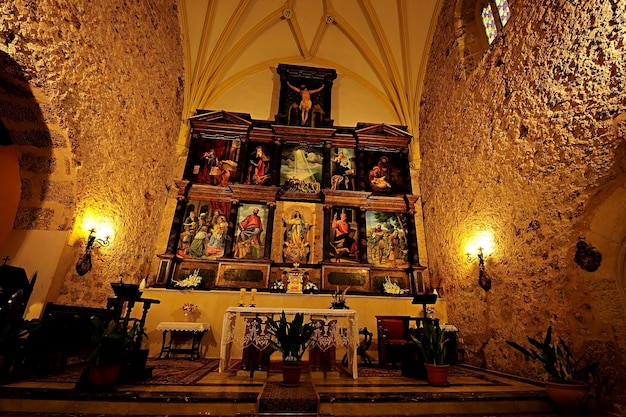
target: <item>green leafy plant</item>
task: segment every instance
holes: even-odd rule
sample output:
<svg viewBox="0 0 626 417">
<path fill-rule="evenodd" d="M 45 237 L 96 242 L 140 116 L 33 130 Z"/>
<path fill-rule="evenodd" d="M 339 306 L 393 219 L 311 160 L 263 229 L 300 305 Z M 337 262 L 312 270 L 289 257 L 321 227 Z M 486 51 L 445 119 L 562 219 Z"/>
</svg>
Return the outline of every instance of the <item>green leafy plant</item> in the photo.
<svg viewBox="0 0 626 417">
<path fill-rule="evenodd" d="M 90 356 L 90 362 L 96 366 L 103 366 L 117 364 L 122 364 L 128 357 L 135 345 L 137 334 L 138 326 L 136 322 L 129 328 L 124 328 L 122 324 L 114 320 L 109 321 L 107 325 L 98 317 L 91 317 L 91 340 L 95 347 Z"/>
<path fill-rule="evenodd" d="M 311 338 L 314 328 L 313 323 L 304 323 L 304 313 L 296 313 L 291 322 L 287 320 L 284 310 L 277 322 L 271 317 L 267 317 L 267 332 L 275 338 L 269 342 L 272 350 L 281 352 L 282 356 L 284 362 L 292 362 L 296 363 L 300 362 L 304 353 L 311 342 Z"/>
<path fill-rule="evenodd" d="M 572 383 L 584 381 L 598 366 L 598 362 L 585 365 L 581 358 L 577 359 L 572 353 L 570 349 L 564 340 L 560 337 L 558 343 L 553 343 L 552 336 L 552 327 L 549 326 L 543 341 L 528 337 L 528 341 L 532 346 L 530 350 L 520 345 L 513 341 L 507 340 L 506 343 L 519 351 L 528 358 L 536 360 L 541 363 L 553 382 L 566 383 Z"/>
<path fill-rule="evenodd" d="M 437 365 L 442 365 L 446 363 L 447 346 L 446 345 L 449 340 L 446 336 L 444 331 L 431 320 L 425 320 L 423 327 L 423 338 L 418 338 L 411 333 L 411 337 L 417 345 L 419 350 L 423 356 L 425 363 Z"/>
</svg>

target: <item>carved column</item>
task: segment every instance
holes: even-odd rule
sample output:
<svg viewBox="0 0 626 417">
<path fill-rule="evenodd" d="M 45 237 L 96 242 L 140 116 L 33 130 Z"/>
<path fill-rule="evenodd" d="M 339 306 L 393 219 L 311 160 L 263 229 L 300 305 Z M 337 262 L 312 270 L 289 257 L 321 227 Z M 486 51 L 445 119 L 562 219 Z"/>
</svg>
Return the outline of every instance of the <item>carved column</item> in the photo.
<svg viewBox="0 0 626 417">
<path fill-rule="evenodd" d="M 272 202 L 267 204 L 269 208 L 267 221 L 266 228 L 266 232 L 264 246 L 264 251 L 263 258 L 269 259 L 271 255 L 271 245 L 273 233 L 273 229 L 274 219 L 276 208 L 276 204 Z"/>
<path fill-rule="evenodd" d="M 323 261 L 327 262 L 330 261 L 329 251 L 330 233 L 332 218 L 332 206 L 325 204 L 323 206 L 324 218 L 323 222 L 324 226 L 322 242 L 323 248 L 322 247 L 323 253 Z"/>
<path fill-rule="evenodd" d="M 237 217 L 238 210 L 240 206 L 239 201 L 232 201 L 229 217 L 229 228 L 225 244 L 224 253 L 224 258 L 232 258 L 233 254 L 233 245 L 236 231 L 238 226 Z"/>
<path fill-rule="evenodd" d="M 359 254 L 360 262 L 365 264 L 368 263 L 367 250 L 367 242 L 366 219 L 366 207 L 360 207 L 359 212 L 358 226 L 359 230 Z"/>
</svg>

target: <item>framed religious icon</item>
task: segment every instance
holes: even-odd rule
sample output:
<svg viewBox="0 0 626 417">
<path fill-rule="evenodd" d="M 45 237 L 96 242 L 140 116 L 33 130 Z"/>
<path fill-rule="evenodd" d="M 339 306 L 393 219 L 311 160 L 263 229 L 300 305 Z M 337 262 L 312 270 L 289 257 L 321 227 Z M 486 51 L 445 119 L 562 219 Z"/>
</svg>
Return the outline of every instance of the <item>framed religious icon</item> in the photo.
<svg viewBox="0 0 626 417">
<path fill-rule="evenodd" d="M 237 222 L 235 230 L 233 249 L 233 257 L 240 259 L 261 259 L 264 255 L 266 241 L 265 240 L 269 210 L 268 205 L 261 203 L 244 203 L 239 206 L 237 214 Z"/>
<path fill-rule="evenodd" d="M 268 284 L 270 265 L 265 263 L 240 263 L 220 262 L 219 267 L 219 271 L 217 277 L 216 286 L 223 288 L 267 288 Z"/>
<path fill-rule="evenodd" d="M 188 289 L 210 289 L 214 287 L 216 282 L 218 271 L 218 265 L 204 262 L 191 261 L 189 262 L 184 261 L 177 266 L 175 277 L 171 281 L 170 286 L 174 288 L 183 290 Z"/>
<path fill-rule="evenodd" d="M 250 142 L 247 147 L 247 153 L 245 156 L 242 183 L 254 185 L 271 185 L 271 155 L 273 155 L 273 145 L 266 143 Z"/>
<path fill-rule="evenodd" d="M 367 259 L 369 263 L 377 267 L 398 268 L 407 268 L 409 265 L 408 255 L 409 257 L 407 218 L 405 213 L 384 212 L 376 211 L 366 211 L 366 218 L 367 248 Z"/>
<path fill-rule="evenodd" d="M 185 177 L 197 183 L 204 183 L 219 186 L 226 186 L 234 180 L 233 176 L 236 172 L 238 163 L 241 144 L 240 140 L 233 138 L 227 138 L 222 135 L 192 135 L 188 157 Z"/>
<path fill-rule="evenodd" d="M 408 188 L 408 169 L 406 169 L 408 163 L 403 155 L 399 153 L 387 152 L 374 152 L 366 151 L 363 156 L 365 161 L 365 170 L 361 173 L 362 177 L 361 182 L 362 186 L 362 190 L 371 191 L 375 194 L 382 195 L 393 195 L 406 193 Z"/>
<path fill-rule="evenodd" d="M 355 174 L 356 170 L 355 157 L 355 153 L 353 148 L 331 148 L 330 173 L 331 182 L 330 187 L 333 190 L 344 190 L 355 191 Z"/>
<path fill-rule="evenodd" d="M 358 210 L 350 207 L 333 207 L 331 211 L 331 220 L 329 226 L 328 259 L 332 262 L 350 262 L 355 263 L 359 262 L 358 227 L 357 218 L 358 220 Z"/>
<path fill-rule="evenodd" d="M 323 212 L 321 204 L 306 203 L 285 201 L 278 203 L 274 221 L 274 229 L 272 247 L 272 258 L 275 262 L 304 264 L 315 263 L 322 259 L 321 254 L 321 236 L 320 227 L 323 223 Z"/>
<path fill-rule="evenodd" d="M 191 200 L 186 205 L 184 218 L 182 223 L 176 250 L 176 257 L 183 259 L 216 259 L 224 256 L 224 248 L 228 233 L 228 222 L 227 217 L 230 212 L 230 203 L 226 202 Z"/>
<path fill-rule="evenodd" d="M 280 183 L 283 191 L 313 194 L 320 193 L 321 189 L 323 162 L 323 149 L 319 147 L 297 144 L 284 144 L 282 148 L 280 175 Z"/>
</svg>

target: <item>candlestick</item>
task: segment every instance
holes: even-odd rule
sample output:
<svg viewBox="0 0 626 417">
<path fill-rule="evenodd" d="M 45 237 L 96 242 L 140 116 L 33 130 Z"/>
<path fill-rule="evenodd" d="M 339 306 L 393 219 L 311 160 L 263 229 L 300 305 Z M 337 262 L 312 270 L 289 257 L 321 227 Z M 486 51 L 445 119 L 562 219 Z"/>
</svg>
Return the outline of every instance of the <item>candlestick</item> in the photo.
<svg viewBox="0 0 626 417">
<path fill-rule="evenodd" d="M 240 291 L 239 306 L 243 307 L 244 306 L 244 302 L 246 290 L 245 288 L 241 288 Z"/>
<path fill-rule="evenodd" d="M 252 289 L 251 292 L 251 302 L 250 306 L 253 307 L 255 306 L 255 302 L 256 298 L 257 289 Z"/>
</svg>

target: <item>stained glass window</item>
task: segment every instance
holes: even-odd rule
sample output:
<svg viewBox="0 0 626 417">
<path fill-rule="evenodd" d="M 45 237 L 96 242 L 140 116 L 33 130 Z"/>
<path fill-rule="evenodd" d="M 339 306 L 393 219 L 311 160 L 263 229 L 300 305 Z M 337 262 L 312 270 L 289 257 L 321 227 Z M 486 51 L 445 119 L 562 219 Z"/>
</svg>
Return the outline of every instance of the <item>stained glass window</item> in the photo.
<svg viewBox="0 0 626 417">
<path fill-rule="evenodd" d="M 503 28 L 505 26 L 508 21 L 510 17 L 510 10 L 508 4 L 508 0 L 495 0 L 496 6 L 497 6 L 498 14 Z"/>
<path fill-rule="evenodd" d="M 491 44 L 496 38 L 498 34 L 497 31 L 496 24 L 491 6 L 492 5 L 488 4 L 482 9 L 482 19 L 485 29 L 489 44 Z"/>
</svg>

